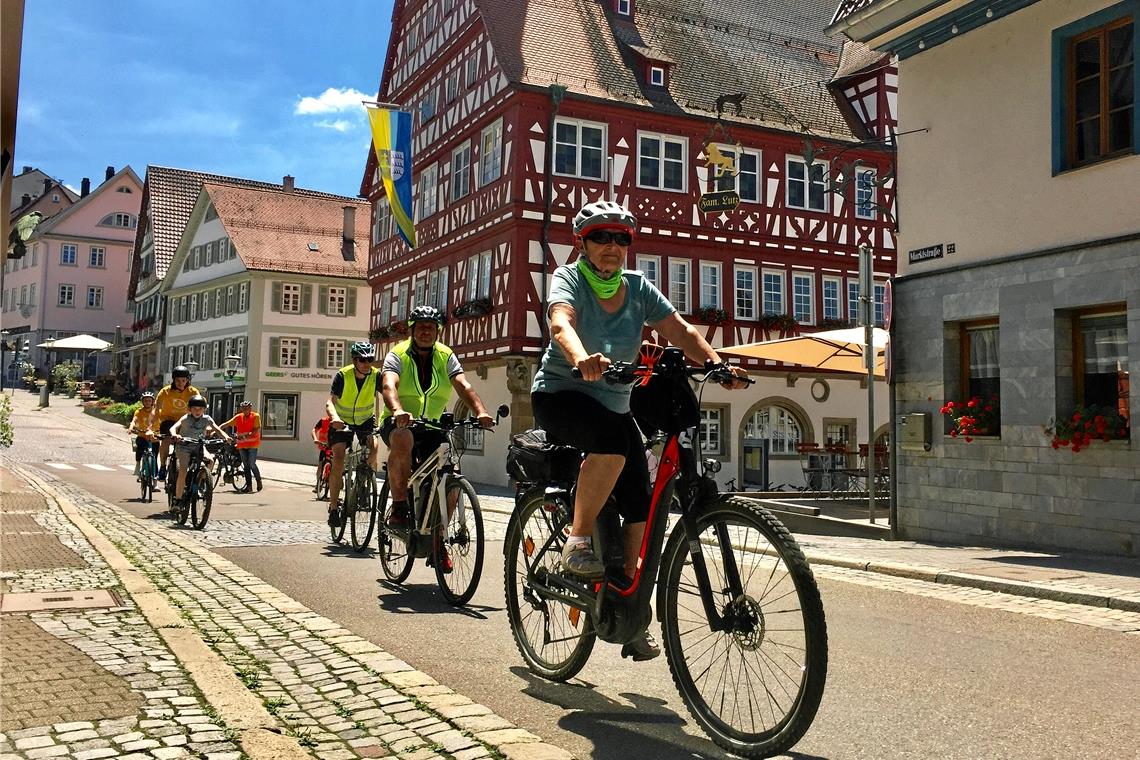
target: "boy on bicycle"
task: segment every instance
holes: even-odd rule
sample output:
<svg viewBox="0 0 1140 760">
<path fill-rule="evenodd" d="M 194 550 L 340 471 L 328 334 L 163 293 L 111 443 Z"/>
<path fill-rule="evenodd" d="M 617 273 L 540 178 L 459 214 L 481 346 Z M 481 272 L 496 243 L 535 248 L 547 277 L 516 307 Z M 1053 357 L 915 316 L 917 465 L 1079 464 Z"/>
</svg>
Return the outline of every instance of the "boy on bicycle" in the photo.
<svg viewBox="0 0 1140 760">
<path fill-rule="evenodd" d="M 179 444 L 177 451 L 177 475 L 175 491 L 176 500 L 182 499 L 188 469 L 193 448 L 191 443 L 209 433 L 214 433 L 228 443 L 230 438 L 215 422 L 209 415 L 205 414 L 206 400 L 200 395 L 193 395 L 188 402 L 188 413 L 170 427 L 170 437 Z M 208 465 L 212 461 L 212 457 L 207 450 L 203 449 L 204 464 Z"/>
<path fill-rule="evenodd" d="M 178 365 L 171 372 L 171 384 L 160 389 L 155 399 L 156 415 L 159 431 L 162 437 L 159 453 L 159 466 L 158 479 L 163 480 L 166 476 L 166 466 L 171 440 L 169 431 L 174 424 L 187 413 L 188 401 L 193 397 L 199 395 L 199 391 L 190 384 L 191 375 L 186 366 Z"/>
<path fill-rule="evenodd" d="M 317 421 L 312 430 L 312 440 L 319 453 L 318 460 L 318 476 L 322 470 L 325 464 L 329 459 L 331 455 L 329 448 L 329 435 L 332 418 L 327 409 L 324 416 Z M 314 493 L 318 492 L 318 486 L 314 485 L 313 489 Z"/>
<path fill-rule="evenodd" d="M 420 306 L 413 309 L 408 319 L 412 337 L 394 346 L 384 359 L 382 374 L 382 395 L 385 407 L 379 434 L 390 449 L 387 472 L 392 501 L 391 511 L 387 518 L 389 525 L 399 528 L 408 526 L 412 519 L 407 498 L 407 484 L 412 470 L 413 448 L 423 455 L 439 444 L 441 432 L 420 430 L 414 436 L 407 428 L 414 418 L 423 417 L 437 421 L 445 411 L 453 389 L 460 395 L 485 429 L 493 428 L 495 420 L 467 380 L 462 367 L 450 348 L 438 341 L 444 321 L 443 313 L 431 306 Z"/>
<path fill-rule="evenodd" d="M 142 395 L 140 400 L 141 406 L 133 415 L 128 431 L 135 435 L 135 460 L 134 477 L 139 477 L 141 473 L 141 460 L 148 450 L 157 451 L 156 433 L 154 429 L 156 425 L 155 394 L 147 390 Z"/>
</svg>

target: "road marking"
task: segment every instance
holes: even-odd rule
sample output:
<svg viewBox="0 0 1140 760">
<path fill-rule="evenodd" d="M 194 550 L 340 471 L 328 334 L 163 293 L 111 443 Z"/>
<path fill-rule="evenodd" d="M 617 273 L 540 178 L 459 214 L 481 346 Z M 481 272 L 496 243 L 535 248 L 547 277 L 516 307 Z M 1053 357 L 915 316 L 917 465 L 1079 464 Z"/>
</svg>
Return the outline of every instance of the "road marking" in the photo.
<svg viewBox="0 0 1140 760">
<path fill-rule="evenodd" d="M 70 470 L 75 469 L 73 466 L 63 463 L 45 462 L 44 464 L 55 469 L 60 470 Z"/>
<path fill-rule="evenodd" d="M 91 469 L 101 471 L 113 471 L 114 468 L 106 466 L 99 464 L 85 463 L 84 466 Z"/>
<path fill-rule="evenodd" d="M 129 464 L 122 464 L 118 465 L 118 467 L 124 470 L 132 471 L 134 470 L 134 466 Z"/>
</svg>

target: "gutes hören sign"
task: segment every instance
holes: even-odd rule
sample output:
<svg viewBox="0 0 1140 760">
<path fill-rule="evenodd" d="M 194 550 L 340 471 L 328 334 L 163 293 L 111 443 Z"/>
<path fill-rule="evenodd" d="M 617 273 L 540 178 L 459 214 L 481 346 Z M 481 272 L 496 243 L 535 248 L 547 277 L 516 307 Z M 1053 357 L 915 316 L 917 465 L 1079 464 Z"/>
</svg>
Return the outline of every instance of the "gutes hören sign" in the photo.
<svg viewBox="0 0 1140 760">
<path fill-rule="evenodd" d="M 700 211 L 706 213 L 722 211 L 727 211 L 735 209 L 740 204 L 740 196 L 736 191 L 728 190 L 702 194 L 698 202 Z"/>
</svg>

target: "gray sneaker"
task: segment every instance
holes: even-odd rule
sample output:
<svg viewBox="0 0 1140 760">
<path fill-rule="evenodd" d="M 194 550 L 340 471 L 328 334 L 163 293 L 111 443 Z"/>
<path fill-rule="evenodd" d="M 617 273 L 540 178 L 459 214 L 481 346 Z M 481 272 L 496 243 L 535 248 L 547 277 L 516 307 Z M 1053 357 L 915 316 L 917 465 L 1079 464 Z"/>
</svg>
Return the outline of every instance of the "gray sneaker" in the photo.
<svg viewBox="0 0 1140 760">
<path fill-rule="evenodd" d="M 572 545 L 564 546 L 561 559 L 564 572 L 569 575 L 582 579 L 591 580 L 604 578 L 605 566 L 593 552 L 588 543 L 576 543 Z"/>
<path fill-rule="evenodd" d="M 635 661 L 645 661 L 653 659 L 661 654 L 661 649 L 647 630 L 642 636 L 622 646 L 621 656 L 624 658 L 631 658 Z"/>
</svg>

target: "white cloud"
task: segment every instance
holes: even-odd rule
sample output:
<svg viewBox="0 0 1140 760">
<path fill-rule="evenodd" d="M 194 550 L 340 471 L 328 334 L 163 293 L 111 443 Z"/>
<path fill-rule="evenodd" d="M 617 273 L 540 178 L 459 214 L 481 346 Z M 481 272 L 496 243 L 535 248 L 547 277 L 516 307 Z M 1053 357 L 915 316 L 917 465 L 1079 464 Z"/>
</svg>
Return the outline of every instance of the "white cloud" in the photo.
<svg viewBox="0 0 1140 760">
<path fill-rule="evenodd" d="M 313 114 L 336 113 L 362 108 L 362 101 L 369 100 L 369 96 L 353 88 L 336 88 L 330 87 L 317 97 L 307 96 L 301 98 L 296 105 L 294 114 Z"/>
<path fill-rule="evenodd" d="M 333 121 L 324 120 L 316 122 L 316 126 L 335 130 L 342 133 L 347 131 L 353 127 L 352 123 L 344 119 L 337 119 L 339 120 Z"/>
</svg>

